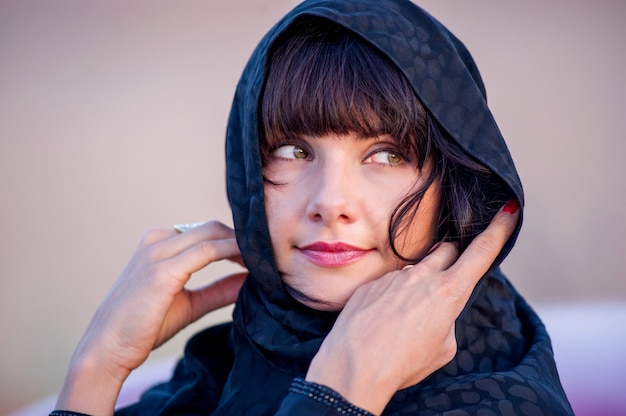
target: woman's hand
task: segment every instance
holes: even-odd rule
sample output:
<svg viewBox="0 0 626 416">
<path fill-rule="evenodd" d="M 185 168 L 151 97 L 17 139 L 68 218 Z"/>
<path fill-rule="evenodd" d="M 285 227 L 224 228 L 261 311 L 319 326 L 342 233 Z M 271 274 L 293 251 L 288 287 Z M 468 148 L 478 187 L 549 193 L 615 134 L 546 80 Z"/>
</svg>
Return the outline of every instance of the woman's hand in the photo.
<svg viewBox="0 0 626 416">
<path fill-rule="evenodd" d="M 519 214 L 508 205 L 499 211 L 485 231 L 476 237 L 459 258 L 457 246 L 451 243 L 442 243 L 423 260 L 414 266 L 390 273 L 357 289 L 340 314 L 334 326 L 311 363 L 306 379 L 332 388 L 352 403 L 375 414 L 380 414 L 396 390 L 416 384 L 449 362 L 456 355 L 455 321 L 465 306 L 475 286 L 491 265 L 514 230 Z"/>
<path fill-rule="evenodd" d="M 183 328 L 209 312 L 234 302 L 247 273 L 241 273 L 228 276 L 197 290 L 189 290 L 184 287 L 193 273 L 216 261 L 225 259 L 241 263 L 240 253 L 232 229 L 218 222 L 209 222 L 180 235 L 176 230 L 153 230 L 146 233 L 129 262 L 94 315 L 72 358 L 66 380 L 57 403 L 57 408 L 92 414 L 111 414 L 122 384 L 130 372 L 146 360 L 151 350 L 162 344 Z"/>
</svg>

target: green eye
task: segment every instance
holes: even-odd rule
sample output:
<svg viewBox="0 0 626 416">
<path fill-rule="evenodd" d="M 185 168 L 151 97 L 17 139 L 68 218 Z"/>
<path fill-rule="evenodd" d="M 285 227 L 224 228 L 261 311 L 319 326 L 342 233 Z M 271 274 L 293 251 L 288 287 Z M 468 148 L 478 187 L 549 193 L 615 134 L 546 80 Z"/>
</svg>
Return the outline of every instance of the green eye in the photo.
<svg viewBox="0 0 626 416">
<path fill-rule="evenodd" d="M 301 147 L 294 145 L 285 145 L 277 148 L 272 152 L 275 157 L 286 159 L 306 159 L 310 156 L 307 151 Z"/>
<path fill-rule="evenodd" d="M 391 150 L 381 150 L 377 151 L 368 158 L 369 162 L 374 163 L 386 165 L 397 165 L 405 161 L 404 157 L 397 153 Z"/>
<path fill-rule="evenodd" d="M 300 159 L 306 159 L 308 155 L 304 149 L 294 146 L 293 147 L 293 154 L 295 158 Z"/>
<path fill-rule="evenodd" d="M 396 164 L 401 162 L 402 161 L 402 157 L 395 153 L 389 152 L 388 151 L 387 156 L 388 162 L 391 164 Z"/>
</svg>

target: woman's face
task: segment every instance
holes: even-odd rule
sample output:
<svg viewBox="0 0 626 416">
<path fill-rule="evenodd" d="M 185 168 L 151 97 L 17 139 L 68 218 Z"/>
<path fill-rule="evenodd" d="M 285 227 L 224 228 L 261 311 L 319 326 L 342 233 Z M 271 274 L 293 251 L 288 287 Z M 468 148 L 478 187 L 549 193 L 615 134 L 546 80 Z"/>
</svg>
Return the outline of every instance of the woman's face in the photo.
<svg viewBox="0 0 626 416">
<path fill-rule="evenodd" d="M 302 302 L 313 308 L 327 310 L 340 310 L 359 286 L 375 279 L 390 271 L 399 269 L 408 264 L 395 257 L 389 245 L 388 229 L 391 213 L 404 197 L 419 187 L 430 172 L 416 169 L 416 155 L 403 154 L 391 136 L 363 138 L 352 133 L 345 135 L 332 134 L 295 140 L 280 145 L 272 151 L 264 166 L 264 174 L 273 184 L 265 184 L 265 205 L 271 238 L 278 269 L 285 283 L 313 300 Z M 416 216 L 396 241 L 397 250 L 406 257 L 416 257 L 425 253 L 432 246 L 440 190 L 436 182 L 426 192 Z"/>
</svg>

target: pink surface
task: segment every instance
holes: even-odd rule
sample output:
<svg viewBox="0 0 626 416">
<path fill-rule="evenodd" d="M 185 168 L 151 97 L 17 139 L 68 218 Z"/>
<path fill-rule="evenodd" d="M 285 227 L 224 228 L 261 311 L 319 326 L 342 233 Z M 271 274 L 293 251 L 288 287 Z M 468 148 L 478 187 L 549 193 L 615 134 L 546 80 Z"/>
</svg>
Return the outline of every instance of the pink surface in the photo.
<svg viewBox="0 0 626 416">
<path fill-rule="evenodd" d="M 539 314 L 545 324 L 552 339 L 556 362 L 564 389 L 577 416 L 609 416 L 626 415 L 626 302 L 599 302 L 597 303 L 569 303 L 546 305 L 537 308 Z"/>
</svg>

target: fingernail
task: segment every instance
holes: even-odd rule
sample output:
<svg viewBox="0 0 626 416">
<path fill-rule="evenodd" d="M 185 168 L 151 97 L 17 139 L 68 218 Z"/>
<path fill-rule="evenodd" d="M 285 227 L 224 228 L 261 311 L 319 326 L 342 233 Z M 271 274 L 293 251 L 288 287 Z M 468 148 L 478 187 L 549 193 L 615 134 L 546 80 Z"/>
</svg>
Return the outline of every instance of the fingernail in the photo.
<svg viewBox="0 0 626 416">
<path fill-rule="evenodd" d="M 519 208 L 519 203 L 516 198 L 512 198 L 504 205 L 503 210 L 505 212 L 509 214 L 513 214 L 517 212 Z"/>
</svg>

